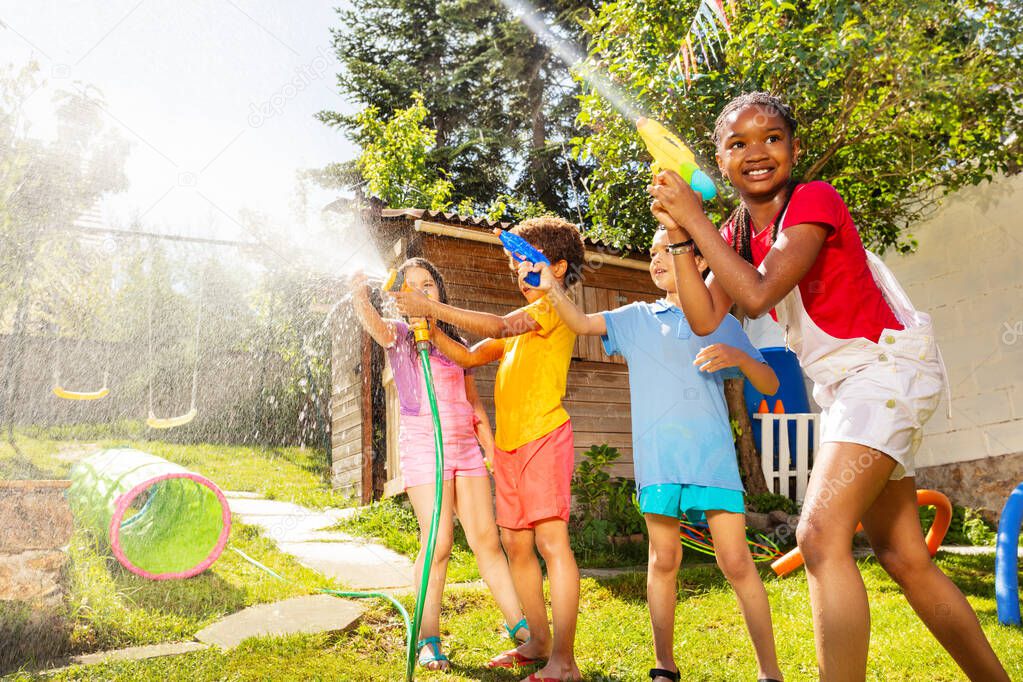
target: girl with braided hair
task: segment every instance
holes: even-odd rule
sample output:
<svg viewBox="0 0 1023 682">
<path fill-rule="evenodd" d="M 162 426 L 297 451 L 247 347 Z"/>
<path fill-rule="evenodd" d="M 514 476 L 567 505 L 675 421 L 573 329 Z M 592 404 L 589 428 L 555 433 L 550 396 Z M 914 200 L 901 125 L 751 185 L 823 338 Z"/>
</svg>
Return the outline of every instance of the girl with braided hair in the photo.
<svg viewBox="0 0 1023 682">
<path fill-rule="evenodd" d="M 971 680 L 1009 680 L 961 591 L 931 562 L 917 514 L 913 463 L 926 421 L 937 406 L 946 378 L 928 314 L 916 310 L 884 264 L 866 249 L 838 191 L 826 182 L 793 183 L 792 172 L 800 152 L 794 115 L 778 97 L 757 91 L 735 98 L 722 110 L 715 127 L 716 159 L 723 175 L 736 189 L 742 202 L 719 233 L 703 212 L 699 196 L 673 171 L 660 172 L 650 189 L 653 213 L 669 232 L 681 305 L 696 334 L 712 333 L 734 303 L 752 318 L 770 312 L 786 330 L 786 340 L 814 385 L 814 398 L 822 409 L 822 432 L 796 535 L 808 572 L 818 664 L 823 681 L 865 679 L 870 619 L 866 591 L 850 549 L 857 523 L 861 521 L 879 562 L 902 589 L 914 610 Z M 694 242 L 713 271 L 704 284 L 691 253 Z"/>
</svg>

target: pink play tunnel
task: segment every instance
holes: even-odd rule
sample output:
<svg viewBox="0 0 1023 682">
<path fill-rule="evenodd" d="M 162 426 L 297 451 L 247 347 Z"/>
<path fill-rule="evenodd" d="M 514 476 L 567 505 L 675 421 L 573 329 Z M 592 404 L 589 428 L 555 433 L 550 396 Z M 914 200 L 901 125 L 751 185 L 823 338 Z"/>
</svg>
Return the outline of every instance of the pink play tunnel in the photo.
<svg viewBox="0 0 1023 682">
<path fill-rule="evenodd" d="M 226 545 L 230 534 L 231 514 L 226 499 L 220 489 L 207 478 L 156 456 L 133 449 L 110 449 L 98 453 L 74 465 L 71 472 L 72 483 L 67 494 L 76 522 L 92 528 L 106 541 L 115 557 L 130 571 L 146 578 L 157 580 L 188 578 L 203 572 L 217 560 Z"/>
</svg>

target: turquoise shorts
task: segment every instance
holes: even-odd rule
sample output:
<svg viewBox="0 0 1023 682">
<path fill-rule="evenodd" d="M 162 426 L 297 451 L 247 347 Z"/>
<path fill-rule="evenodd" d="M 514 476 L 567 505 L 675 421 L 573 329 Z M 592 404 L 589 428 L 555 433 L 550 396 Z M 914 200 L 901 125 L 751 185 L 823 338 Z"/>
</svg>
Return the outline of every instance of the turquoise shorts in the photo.
<svg viewBox="0 0 1023 682">
<path fill-rule="evenodd" d="M 691 522 L 705 522 L 706 518 L 705 511 L 721 511 L 744 513 L 744 503 L 742 491 L 709 486 L 682 484 L 656 484 L 643 487 L 639 494 L 639 504 L 641 512 L 679 518 L 684 515 Z"/>
</svg>

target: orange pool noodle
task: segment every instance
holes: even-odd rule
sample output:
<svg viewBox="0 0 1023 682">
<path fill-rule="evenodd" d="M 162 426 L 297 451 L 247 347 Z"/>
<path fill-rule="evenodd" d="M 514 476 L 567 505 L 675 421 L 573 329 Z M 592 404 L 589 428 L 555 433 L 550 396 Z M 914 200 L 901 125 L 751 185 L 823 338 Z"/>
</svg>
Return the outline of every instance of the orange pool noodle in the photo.
<svg viewBox="0 0 1023 682">
<path fill-rule="evenodd" d="M 949 528 L 952 516 L 952 506 L 946 495 L 934 490 L 922 489 L 917 491 L 917 500 L 918 506 L 933 506 L 935 510 L 935 517 L 926 535 L 925 539 L 929 552 L 932 557 L 936 554 Z M 804 561 L 798 546 L 775 561 L 771 565 L 772 570 L 779 576 L 784 576 L 802 566 Z M 862 524 L 858 524 L 856 529 L 857 533 L 862 530 Z"/>
</svg>

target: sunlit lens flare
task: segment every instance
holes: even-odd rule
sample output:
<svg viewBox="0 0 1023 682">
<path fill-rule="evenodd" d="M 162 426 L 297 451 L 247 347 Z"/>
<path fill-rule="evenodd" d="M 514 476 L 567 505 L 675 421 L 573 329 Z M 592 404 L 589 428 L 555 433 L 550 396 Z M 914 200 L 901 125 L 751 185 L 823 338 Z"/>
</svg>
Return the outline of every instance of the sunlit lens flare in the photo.
<svg viewBox="0 0 1023 682">
<path fill-rule="evenodd" d="M 639 108 L 604 75 L 597 72 L 577 46 L 569 41 L 554 34 L 543 20 L 539 11 L 528 2 L 520 0 L 500 0 L 513 16 L 520 20 L 533 34 L 568 66 L 576 76 L 588 84 L 610 103 L 622 116 L 631 121 L 635 121 L 643 115 Z"/>
<path fill-rule="evenodd" d="M 611 82 L 607 76 L 599 72 L 579 48 L 568 40 L 556 35 L 544 21 L 541 12 L 525 0 L 500 0 L 514 17 L 521 21 L 538 39 L 560 58 L 578 78 L 584 81 L 609 102 L 615 110 L 628 120 L 634 123 L 647 116 L 631 98 Z M 705 159 L 696 153 L 696 161 L 704 167 L 709 167 Z M 707 178 L 708 187 L 713 187 L 713 183 Z"/>
</svg>

